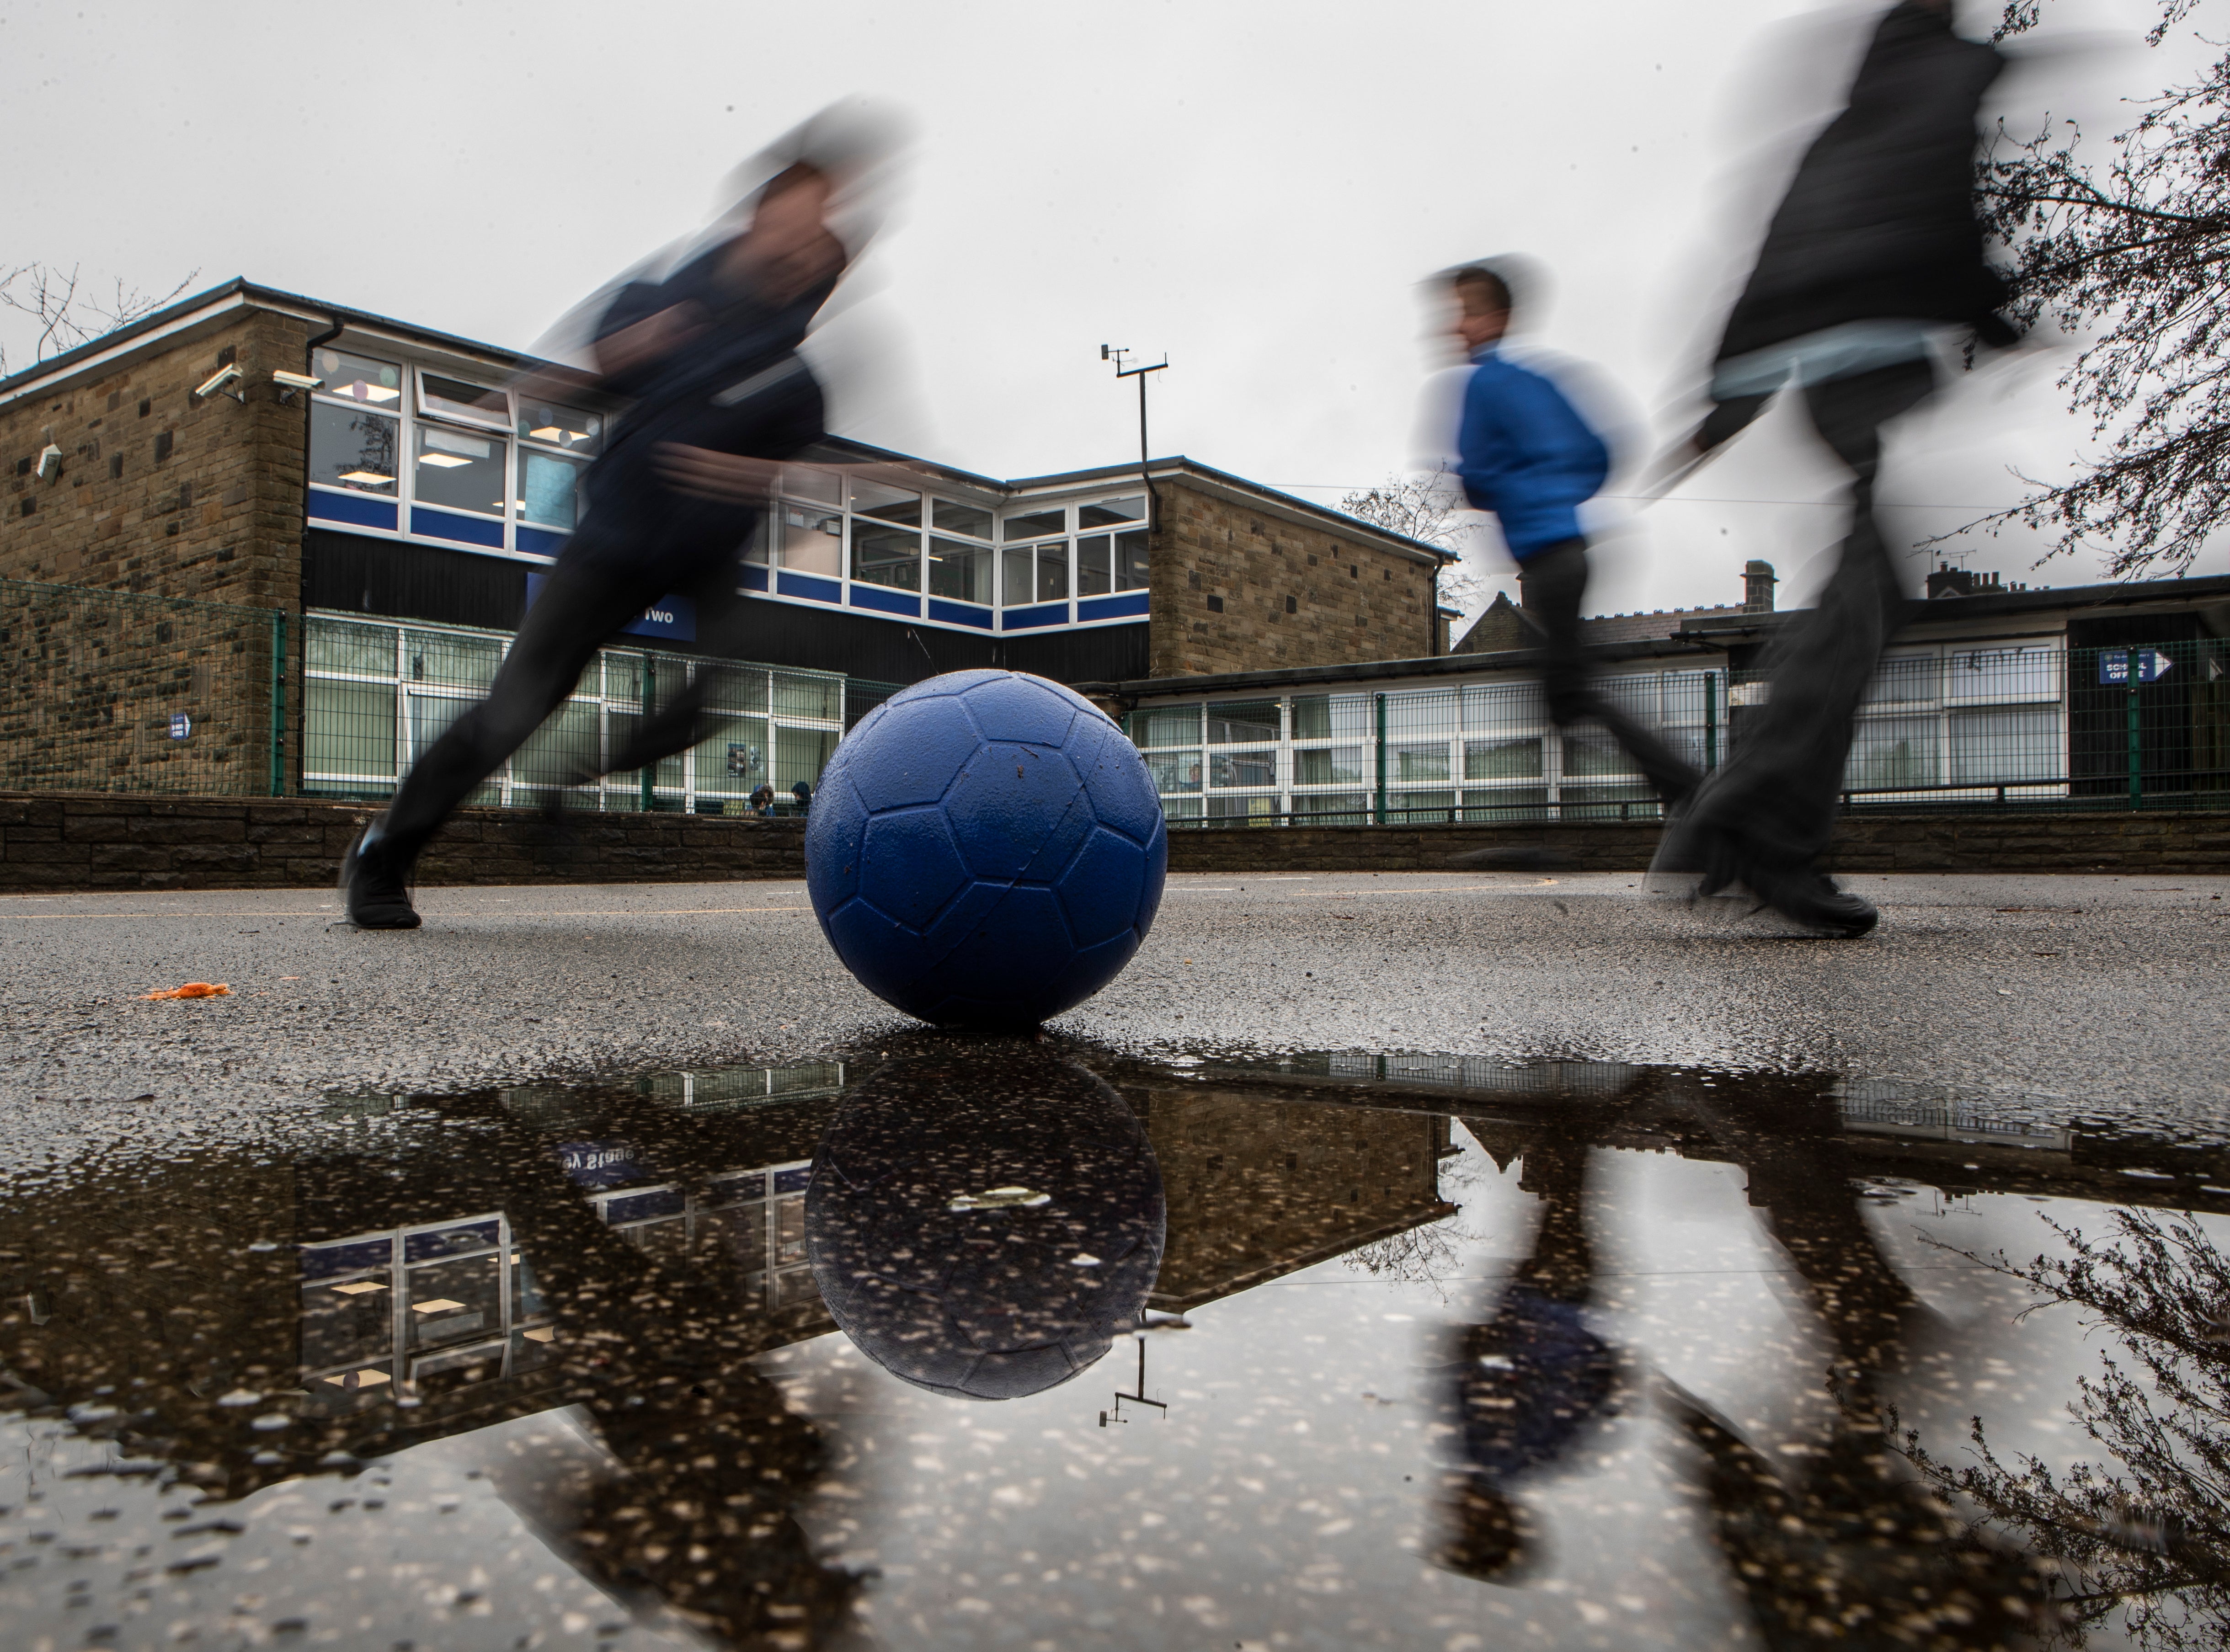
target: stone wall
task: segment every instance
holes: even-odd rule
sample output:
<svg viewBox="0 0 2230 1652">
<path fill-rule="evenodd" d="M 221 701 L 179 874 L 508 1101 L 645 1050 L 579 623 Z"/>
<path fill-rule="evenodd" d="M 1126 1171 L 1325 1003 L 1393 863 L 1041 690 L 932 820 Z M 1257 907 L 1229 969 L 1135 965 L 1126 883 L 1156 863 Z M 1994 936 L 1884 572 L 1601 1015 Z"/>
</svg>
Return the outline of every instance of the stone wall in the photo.
<svg viewBox="0 0 2230 1652">
<path fill-rule="evenodd" d="M 307 398 L 281 403 L 271 370 L 304 370 L 311 324 L 296 318 L 248 307 L 222 323 L 106 370 L 89 368 L 51 393 L 20 398 L 0 411 L 0 578 L 89 587 L 294 611 L 300 606 Z M 243 370 L 230 391 L 197 402 L 190 392 L 229 361 Z M 43 480 L 36 473 L 37 456 L 49 440 L 64 452 L 58 475 Z"/>
<path fill-rule="evenodd" d="M 371 813 L 371 806 L 298 799 L 171 799 L 111 794 L 0 793 L 0 892 L 332 886 L 345 848 Z M 442 830 L 420 865 L 420 883 L 429 886 L 790 878 L 803 877 L 802 822 L 659 813 L 574 813 L 554 824 L 533 811 L 467 809 Z M 1839 826 L 1829 864 L 1837 872 L 2104 872 L 2189 875 L 2230 873 L 2230 813 L 2102 813 L 1847 816 Z M 1570 871 L 1636 873 L 1647 868 L 1660 834 L 1656 824 L 1607 822 L 1560 826 L 1303 827 L 1176 831 L 1170 834 L 1172 872 L 1451 871 L 1450 857 L 1482 848 L 1519 855 L 1550 851 Z"/>
<path fill-rule="evenodd" d="M 1434 647 L 1435 569 L 1402 555 L 1256 510 L 1179 479 L 1158 481 L 1158 517 L 1150 550 L 1152 678 L 1431 657 Z"/>
<path fill-rule="evenodd" d="M 1838 823 L 1827 864 L 1836 872 L 2108 872 L 2184 875 L 2230 873 L 2230 814 L 2212 813 L 2009 812 L 2001 813 L 1845 815 Z M 1458 826 L 1182 829 L 1170 832 L 1170 871 L 1232 874 L 1250 871 L 1448 871 L 1453 856 L 1481 850 L 1515 858 L 1546 852 L 1572 871 L 1636 872 L 1647 869 L 1661 833 L 1657 822 L 1604 822 L 1556 826 Z"/>
<path fill-rule="evenodd" d="M 83 793 L 0 794 L 0 892 L 130 890 L 333 887 L 343 853 L 373 811 L 366 805 L 291 799 L 178 799 Z M 802 821 L 793 820 L 754 820 L 665 813 L 575 813 L 552 823 L 536 812 L 467 808 L 441 830 L 419 865 L 419 882 L 424 886 L 701 881 L 802 877 Z"/>
</svg>

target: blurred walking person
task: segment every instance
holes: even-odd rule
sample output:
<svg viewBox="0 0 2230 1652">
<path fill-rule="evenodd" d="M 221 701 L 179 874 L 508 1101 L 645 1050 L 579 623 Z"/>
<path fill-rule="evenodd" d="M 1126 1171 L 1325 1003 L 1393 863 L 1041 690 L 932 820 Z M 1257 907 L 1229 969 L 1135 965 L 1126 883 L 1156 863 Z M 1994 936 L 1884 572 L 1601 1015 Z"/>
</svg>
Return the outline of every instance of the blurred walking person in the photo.
<svg viewBox="0 0 2230 1652">
<path fill-rule="evenodd" d="M 1747 716 L 1733 753 L 1670 826 L 1652 871 L 1663 885 L 1675 875 L 1699 897 L 1741 888 L 1797 925 L 1823 935 L 1856 938 L 1874 928 L 1879 914 L 1865 898 L 1839 888 L 1816 865 L 1827 845 L 1860 700 L 1897 624 L 1905 592 L 1873 504 L 1884 426 L 1925 401 L 1936 386 L 1935 340 L 1955 329 L 1990 345 L 2011 344 L 2015 334 L 1997 312 L 2008 289 L 1988 264 L 1973 200 L 1977 106 L 2004 61 L 1996 50 L 1954 32 L 1950 0 L 1902 0 L 1879 19 L 1842 112 L 1811 145 L 1781 203 L 1716 353 L 1709 414 L 1679 459 L 1686 472 L 1745 427 L 1784 389 L 1798 394 L 1820 439 L 1853 473 L 1852 521 L 1834 571 L 1815 608 L 1789 623 L 1767 653 L 1767 702 Z"/>
<path fill-rule="evenodd" d="M 1685 800 L 1701 781 L 1698 771 L 1658 736 L 1601 692 L 1581 643 L 1581 609 L 1589 577 L 1589 550 L 1578 510 L 1600 491 L 1612 467 L 1611 447 L 1569 394 L 1552 363 L 1519 358 L 1505 347 L 1514 306 L 1511 284 L 1500 272 L 1484 263 L 1460 267 L 1444 278 L 1456 309 L 1452 330 L 1473 365 L 1463 389 L 1454 443 L 1455 471 L 1471 505 L 1497 516 L 1505 545 L 1518 567 L 1523 614 L 1539 633 L 1549 716 L 1560 730 L 1591 719 L 1607 729 L 1669 807 Z"/>
<path fill-rule="evenodd" d="M 351 848 L 341 871 L 348 917 L 363 929 L 416 929 L 421 922 L 408 893 L 413 865 L 436 829 L 562 704 L 599 648 L 663 595 L 678 592 L 699 604 L 700 632 L 730 625 L 741 601 L 736 563 L 781 467 L 824 438 L 822 388 L 797 351 L 867 234 L 858 197 L 896 146 L 893 123 L 879 112 L 838 108 L 815 117 L 756 159 L 759 182 L 665 278 L 628 280 L 594 306 L 592 358 L 602 388 L 632 402 L 586 477 L 588 509 L 521 626 L 485 699 L 461 716 L 412 767 L 387 809 Z M 707 737 L 706 707 L 719 673 L 707 669 L 681 694 L 647 717 L 631 741 L 579 778 L 648 767 Z"/>
</svg>

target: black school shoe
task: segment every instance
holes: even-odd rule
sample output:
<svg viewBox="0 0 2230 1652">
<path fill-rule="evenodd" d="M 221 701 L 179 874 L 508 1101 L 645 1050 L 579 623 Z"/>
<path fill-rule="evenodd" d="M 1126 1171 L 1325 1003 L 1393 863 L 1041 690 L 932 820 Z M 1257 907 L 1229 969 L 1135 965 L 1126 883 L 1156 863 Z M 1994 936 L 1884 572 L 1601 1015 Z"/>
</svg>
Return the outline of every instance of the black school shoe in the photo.
<svg viewBox="0 0 2230 1652">
<path fill-rule="evenodd" d="M 422 921 L 412 904 L 408 888 L 409 865 L 375 842 L 368 847 L 362 833 L 341 863 L 340 885 L 349 921 L 365 929 L 409 929 L 419 928 Z"/>
<path fill-rule="evenodd" d="M 1743 881 L 1763 905 L 1794 923 L 1833 938 L 1856 939 L 1867 934 L 1878 925 L 1879 913 L 1873 904 L 1857 894 L 1839 889 L 1827 875 L 1808 868 L 1793 873 L 1769 873 L 1755 868 L 1746 873 Z"/>
<path fill-rule="evenodd" d="M 1660 893 L 1683 893 L 1692 902 L 1747 891 L 1759 904 L 1799 927 L 1831 938 L 1854 939 L 1871 932 L 1879 922 L 1878 909 L 1860 896 L 1839 889 L 1827 876 L 1808 866 L 1784 870 L 1773 868 L 1752 858 L 1738 839 L 1683 810 L 1669 826 L 1648 877 Z"/>
</svg>

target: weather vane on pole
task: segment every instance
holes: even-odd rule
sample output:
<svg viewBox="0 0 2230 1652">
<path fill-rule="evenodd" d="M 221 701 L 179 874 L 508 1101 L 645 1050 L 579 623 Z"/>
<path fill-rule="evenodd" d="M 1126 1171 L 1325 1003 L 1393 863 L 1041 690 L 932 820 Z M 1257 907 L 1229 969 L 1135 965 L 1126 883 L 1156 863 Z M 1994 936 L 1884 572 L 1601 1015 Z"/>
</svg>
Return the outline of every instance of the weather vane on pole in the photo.
<svg viewBox="0 0 2230 1652">
<path fill-rule="evenodd" d="M 1147 427 L 1147 375 L 1163 370 L 1170 364 L 1166 354 L 1161 363 L 1128 368 L 1124 364 L 1131 351 L 1102 344 L 1101 359 L 1113 362 L 1118 379 L 1133 377 L 1138 378 L 1142 477 L 1150 495 L 1152 492 L 1150 477 L 1148 473 L 1149 458 Z"/>
</svg>

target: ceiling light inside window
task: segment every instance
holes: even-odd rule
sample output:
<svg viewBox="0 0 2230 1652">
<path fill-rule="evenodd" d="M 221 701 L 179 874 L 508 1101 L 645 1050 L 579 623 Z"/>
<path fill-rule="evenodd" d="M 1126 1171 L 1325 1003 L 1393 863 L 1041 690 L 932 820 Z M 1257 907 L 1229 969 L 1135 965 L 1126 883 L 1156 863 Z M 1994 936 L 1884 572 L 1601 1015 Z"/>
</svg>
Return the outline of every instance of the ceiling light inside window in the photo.
<svg viewBox="0 0 2230 1652">
<path fill-rule="evenodd" d="M 364 381 L 359 380 L 341 389 L 340 393 L 358 399 L 382 404 L 399 399 L 400 391 L 396 389 L 371 384 Z"/>
<path fill-rule="evenodd" d="M 531 430 L 528 434 L 534 440 L 554 442 L 558 441 L 566 433 L 556 426 L 546 426 Z"/>
<path fill-rule="evenodd" d="M 371 485 L 383 485 L 391 484 L 395 478 L 390 474 L 360 469 L 339 474 L 338 479 L 344 482 L 350 482 Z"/>
<path fill-rule="evenodd" d="M 419 462 L 422 465 L 429 465 L 444 468 L 461 466 L 474 462 L 470 459 L 448 454 L 426 453 L 420 455 Z"/>
</svg>

